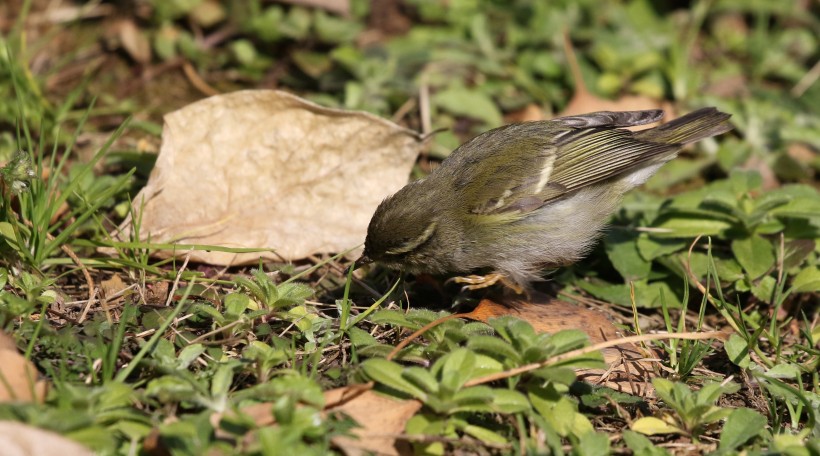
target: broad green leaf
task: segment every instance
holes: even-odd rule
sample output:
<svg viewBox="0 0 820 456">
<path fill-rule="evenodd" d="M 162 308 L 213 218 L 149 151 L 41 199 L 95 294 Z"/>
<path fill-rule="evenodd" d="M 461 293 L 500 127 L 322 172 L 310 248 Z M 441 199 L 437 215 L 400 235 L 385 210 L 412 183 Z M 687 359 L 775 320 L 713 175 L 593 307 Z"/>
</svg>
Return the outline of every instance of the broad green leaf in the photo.
<svg viewBox="0 0 820 456">
<path fill-rule="evenodd" d="M 771 210 L 770 213 L 778 216 L 795 218 L 814 219 L 820 218 L 820 199 L 816 195 L 809 197 L 804 196 L 796 197 L 787 203 Z"/>
<path fill-rule="evenodd" d="M 250 304 L 250 297 L 244 293 L 236 292 L 226 295 L 224 299 L 225 309 L 226 315 L 233 320 L 243 314 Z"/>
<path fill-rule="evenodd" d="M 483 442 L 502 444 L 507 444 L 508 442 L 503 436 L 486 428 L 475 425 L 468 425 L 461 428 L 465 433 Z"/>
<path fill-rule="evenodd" d="M 732 226 L 728 221 L 723 220 L 706 218 L 702 215 L 688 214 L 678 214 L 672 213 L 660 215 L 653 225 L 659 231 L 653 231 L 653 237 L 662 238 L 693 238 L 697 236 L 714 236 L 719 235 Z"/>
<path fill-rule="evenodd" d="M 404 312 L 386 309 L 374 312 L 369 319 L 372 323 L 380 325 L 387 324 L 405 328 L 417 329 L 421 326 L 412 322 L 408 319 Z"/>
<path fill-rule="evenodd" d="M 579 348 L 584 347 L 589 342 L 589 336 L 581 330 L 577 329 L 568 329 L 566 330 L 562 330 L 550 336 L 549 340 L 549 344 L 554 347 L 556 351 L 554 354 L 562 353 Z"/>
<path fill-rule="evenodd" d="M 510 367 L 517 366 L 520 361 L 520 354 L 507 342 L 497 337 L 490 336 L 478 335 L 469 338 L 467 342 L 467 348 L 471 349 L 480 353 L 483 353 L 500 360 Z"/>
<path fill-rule="evenodd" d="M 366 331 L 357 327 L 352 327 L 347 330 L 348 338 L 349 336 L 350 340 L 354 347 L 363 347 L 371 345 L 374 345 L 379 343 L 376 338 Z"/>
<path fill-rule="evenodd" d="M 492 407 L 496 412 L 509 414 L 514 413 L 518 413 L 530 410 L 530 403 L 526 397 L 518 391 L 498 388 L 499 389 L 493 389 L 492 396 Z"/>
<path fill-rule="evenodd" d="M 739 408 L 733 410 L 727 418 L 720 436 L 719 447 L 722 450 L 734 450 L 744 443 L 764 430 L 767 421 L 765 417 L 747 408 Z"/>
<path fill-rule="evenodd" d="M 441 387 L 451 392 L 458 391 L 462 386 L 466 382 L 472 378 L 473 370 L 476 360 L 476 356 L 473 352 L 462 348 L 449 353 L 438 360 L 433 366 L 432 371 L 440 380 Z"/>
<path fill-rule="evenodd" d="M 775 258 L 771 243 L 767 240 L 757 235 L 753 235 L 746 238 L 733 241 L 731 246 L 733 254 L 751 279 L 757 279 L 770 270 L 774 266 Z"/>
<path fill-rule="evenodd" d="M 404 368 L 398 364 L 384 359 L 375 358 L 364 361 L 361 366 L 362 372 L 370 379 L 376 381 L 396 390 L 410 395 L 425 402 L 427 396 L 426 392 L 411 383 L 402 376 Z"/>
<path fill-rule="evenodd" d="M 604 242 L 607 255 L 610 261 L 626 282 L 648 278 L 647 277 L 651 268 L 651 263 L 643 258 L 639 252 L 637 245 L 638 232 L 617 229 L 613 229 L 607 235 Z"/>
<path fill-rule="evenodd" d="M 444 398 L 445 401 L 449 400 L 455 404 L 455 408 L 446 411 L 450 413 L 463 412 L 490 412 L 494 410 L 491 405 L 494 392 L 492 388 L 482 385 L 472 387 L 460 390 L 454 393 L 451 398 Z"/>
<path fill-rule="evenodd" d="M 770 369 L 766 372 L 766 376 L 775 378 L 780 379 L 794 379 L 800 376 L 800 369 L 795 365 L 783 362 L 783 363 L 776 365 Z"/>
<path fill-rule="evenodd" d="M 588 432 L 590 433 L 585 433 L 578 443 L 573 448 L 578 456 L 606 456 L 610 454 L 610 443 L 607 434 L 600 432 Z"/>
<path fill-rule="evenodd" d="M 453 114 L 465 116 L 482 120 L 486 125 L 486 127 L 496 127 L 502 124 L 503 120 L 495 102 L 482 91 L 475 89 L 469 89 L 462 87 L 453 87 L 436 93 L 432 98 L 435 105 L 440 108 Z"/>
<path fill-rule="evenodd" d="M 633 452 L 635 456 L 664 456 L 669 455 L 669 452 L 663 448 L 655 446 L 650 440 L 643 435 L 630 430 L 624 430 L 622 435 L 624 441 Z"/>
<path fill-rule="evenodd" d="M 663 420 L 653 417 L 642 417 L 632 423 L 631 430 L 642 434 L 651 435 L 677 433 L 685 433 L 680 428 Z"/>
<path fill-rule="evenodd" d="M 815 292 L 820 291 L 820 267 L 815 266 L 813 267 L 808 267 L 802 270 L 793 278 L 792 283 L 793 290 L 797 292 Z"/>
<path fill-rule="evenodd" d="M 730 360 L 736 365 L 744 369 L 749 367 L 750 363 L 750 358 L 748 346 L 746 340 L 736 334 L 731 334 L 730 338 L 724 343 L 724 348 Z"/>
<path fill-rule="evenodd" d="M 637 240 L 636 244 L 639 252 L 643 258 L 650 261 L 655 259 L 681 250 L 687 247 L 687 242 L 682 240 L 657 238 L 652 236 L 647 233 L 641 233 Z"/>
<path fill-rule="evenodd" d="M 211 384 L 211 395 L 215 397 L 226 396 L 232 383 L 234 375 L 234 366 L 231 364 L 221 364 L 213 376 Z"/>
<path fill-rule="evenodd" d="M 776 279 L 769 275 L 768 275 L 761 278 L 752 284 L 751 291 L 756 298 L 765 303 L 771 303 L 776 285 Z"/>
<path fill-rule="evenodd" d="M 438 391 L 438 383 L 433 375 L 426 369 L 420 367 L 412 366 L 404 369 L 402 373 L 403 378 L 417 387 L 429 393 L 433 393 Z"/>
<path fill-rule="evenodd" d="M 196 343 L 198 344 L 189 345 L 180 350 L 178 357 L 178 369 L 187 369 L 190 364 L 195 360 L 203 353 L 205 352 L 205 348 L 202 344 Z"/>
</svg>

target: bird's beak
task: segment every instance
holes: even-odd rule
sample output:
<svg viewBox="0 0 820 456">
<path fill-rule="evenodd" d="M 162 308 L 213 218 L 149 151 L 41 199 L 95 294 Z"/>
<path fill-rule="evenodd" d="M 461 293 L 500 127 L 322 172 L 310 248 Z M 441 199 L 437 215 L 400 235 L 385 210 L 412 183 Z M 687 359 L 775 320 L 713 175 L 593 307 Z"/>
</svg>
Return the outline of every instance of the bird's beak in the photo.
<svg viewBox="0 0 820 456">
<path fill-rule="evenodd" d="M 372 259 L 368 257 L 366 252 L 364 252 L 360 257 L 360 258 L 355 261 L 355 265 L 356 265 L 355 269 L 361 268 L 363 266 L 373 263 Z"/>
</svg>

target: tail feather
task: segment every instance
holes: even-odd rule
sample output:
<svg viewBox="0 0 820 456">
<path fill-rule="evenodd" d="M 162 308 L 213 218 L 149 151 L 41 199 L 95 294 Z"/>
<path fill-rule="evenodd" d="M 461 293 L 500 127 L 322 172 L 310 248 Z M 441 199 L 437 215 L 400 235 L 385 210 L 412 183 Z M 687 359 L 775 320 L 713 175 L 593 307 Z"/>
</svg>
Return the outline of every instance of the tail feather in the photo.
<svg viewBox="0 0 820 456">
<path fill-rule="evenodd" d="M 731 115 L 719 111 L 715 108 L 709 107 L 695 111 L 655 128 L 637 132 L 636 136 L 649 141 L 671 144 L 688 144 L 724 133 L 733 128 L 728 121 Z"/>
</svg>

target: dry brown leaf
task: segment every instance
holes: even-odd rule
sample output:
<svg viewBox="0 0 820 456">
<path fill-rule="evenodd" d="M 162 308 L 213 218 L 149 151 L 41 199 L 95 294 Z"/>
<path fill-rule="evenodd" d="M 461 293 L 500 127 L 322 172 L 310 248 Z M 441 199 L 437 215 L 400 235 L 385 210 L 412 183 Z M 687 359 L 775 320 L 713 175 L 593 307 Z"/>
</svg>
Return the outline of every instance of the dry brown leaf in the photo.
<svg viewBox="0 0 820 456">
<path fill-rule="evenodd" d="M 128 287 L 119 275 L 115 274 L 110 278 L 102 281 L 100 285 L 103 299 L 110 303 L 115 303 L 121 300 L 123 297 L 122 295 L 118 296 L 116 295 Z"/>
<path fill-rule="evenodd" d="M 414 400 L 400 400 L 379 394 L 371 390 L 367 390 L 346 401 L 325 411 L 329 413 L 341 412 L 356 421 L 360 427 L 353 428 L 352 432 L 357 438 L 338 436 L 332 438 L 331 442 L 349 456 L 355 456 L 369 454 L 397 456 L 412 454 L 412 448 L 407 441 L 395 439 L 397 435 L 404 433 L 407 421 L 415 415 L 421 407 L 421 402 Z M 344 387 L 326 392 L 325 396 L 330 404 L 329 396 L 343 394 L 349 387 Z"/>
<path fill-rule="evenodd" d="M 586 332 L 593 344 L 617 339 L 623 336 L 610 320 L 603 313 L 558 300 L 538 296 L 536 300 L 512 300 L 501 302 L 488 299 L 482 300 L 474 310 L 463 316 L 485 322 L 491 318 L 509 315 L 522 319 L 531 324 L 536 331 L 550 333 L 568 329 L 577 329 Z M 607 370 L 593 369 L 583 369 L 577 371 L 579 379 L 594 384 L 599 384 L 619 391 L 646 396 L 655 394 L 649 381 L 654 375 L 655 365 L 646 358 L 656 358 L 652 352 L 633 344 L 626 344 L 602 350 L 605 362 L 610 366 Z"/>
<path fill-rule="evenodd" d="M 809 165 L 818 159 L 818 151 L 807 144 L 798 142 L 793 142 L 788 145 L 787 154 L 796 161 L 804 165 Z"/>
<path fill-rule="evenodd" d="M 269 248 L 276 252 L 238 253 L 195 251 L 190 260 L 220 265 L 249 264 L 261 257 L 280 260 L 300 259 L 312 254 L 346 251 L 363 243 L 370 217 L 381 200 L 404 185 L 421 147 L 419 134 L 367 113 L 324 108 L 285 92 L 264 90 L 238 92 L 207 98 L 165 116 L 162 148 L 148 182 L 134 200 L 135 207 L 143 209 L 140 234 L 156 243 L 192 243 L 241 248 Z M 129 218 L 112 235 L 127 240 L 131 232 Z M 178 250 L 157 253 L 162 257 L 185 254 Z"/>
<path fill-rule="evenodd" d="M 545 120 L 546 117 L 541 107 L 534 103 L 530 103 L 525 107 L 519 110 L 511 112 L 505 115 L 505 120 L 510 123 L 517 122 L 524 122 Z"/>
<path fill-rule="evenodd" d="M 350 12 L 350 0 L 278 0 L 282 3 L 286 3 L 295 5 L 299 5 L 307 7 L 312 7 L 322 9 L 344 16 L 349 16 Z"/>
<path fill-rule="evenodd" d="M 93 452 L 85 447 L 58 434 L 17 422 L 7 421 L 0 421 L 0 448 L 3 456 L 34 456 L 49 455 L 72 456 L 94 456 Z"/>
<path fill-rule="evenodd" d="M 150 62 L 151 58 L 151 46 L 149 41 L 145 34 L 139 29 L 134 21 L 130 19 L 125 19 L 118 21 L 115 25 L 117 34 L 124 49 L 136 62 L 143 64 Z"/>
<path fill-rule="evenodd" d="M 38 374 L 35 366 L 18 352 L 16 344 L 12 338 L 4 333 L 0 333 L 0 403 L 11 402 L 43 402 L 47 389 L 47 383 L 43 380 L 37 381 Z"/>
</svg>

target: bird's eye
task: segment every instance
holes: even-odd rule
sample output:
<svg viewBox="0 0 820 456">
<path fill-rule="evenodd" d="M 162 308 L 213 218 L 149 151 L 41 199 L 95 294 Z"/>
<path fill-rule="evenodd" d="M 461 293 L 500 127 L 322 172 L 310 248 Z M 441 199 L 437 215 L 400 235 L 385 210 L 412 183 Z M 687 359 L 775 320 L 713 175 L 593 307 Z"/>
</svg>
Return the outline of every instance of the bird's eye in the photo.
<svg viewBox="0 0 820 456">
<path fill-rule="evenodd" d="M 415 238 L 402 238 L 401 243 L 398 247 L 386 251 L 385 253 L 389 255 L 398 255 L 405 254 L 417 248 L 430 239 L 435 231 L 437 223 L 435 221 L 430 223 L 423 233 L 419 236 Z"/>
</svg>

